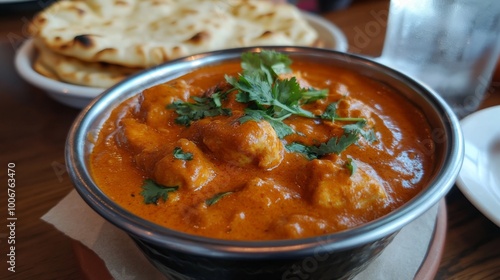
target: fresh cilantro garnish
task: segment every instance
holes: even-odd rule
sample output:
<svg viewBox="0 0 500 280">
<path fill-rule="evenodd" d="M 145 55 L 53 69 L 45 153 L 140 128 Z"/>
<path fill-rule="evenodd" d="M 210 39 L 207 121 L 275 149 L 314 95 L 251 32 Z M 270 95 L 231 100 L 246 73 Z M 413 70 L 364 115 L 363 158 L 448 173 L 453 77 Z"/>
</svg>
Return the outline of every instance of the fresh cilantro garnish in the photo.
<svg viewBox="0 0 500 280">
<path fill-rule="evenodd" d="M 281 80 L 276 78 L 272 83 L 267 82 L 264 78 L 256 73 L 240 75 L 238 79 L 234 77 L 226 77 L 227 81 L 236 89 L 239 91 L 235 100 L 242 103 L 249 103 L 262 110 L 272 117 L 278 118 L 292 114 L 314 119 L 316 116 L 309 111 L 302 109 L 301 105 L 311 100 L 311 95 L 307 95 L 308 89 L 301 88 L 294 76 L 293 78 Z M 322 97 L 326 97 L 326 91 L 322 92 Z"/>
<path fill-rule="evenodd" d="M 248 108 L 244 110 L 246 114 L 239 119 L 240 123 L 246 122 L 250 120 L 257 121 L 265 120 L 269 122 L 269 123 L 273 128 L 277 134 L 278 138 L 283 138 L 291 134 L 295 133 L 294 129 L 282 122 L 283 119 L 287 117 L 287 116 L 280 118 L 274 118 L 268 114 L 264 111 L 260 110 L 253 110 Z"/>
<path fill-rule="evenodd" d="M 292 60 L 287 55 L 273 51 L 268 51 L 266 50 L 259 53 L 246 53 L 242 54 L 242 61 L 241 65 L 243 69 L 243 76 L 250 76 L 255 75 L 266 80 L 269 85 L 271 85 L 277 81 L 279 74 L 284 74 L 292 72 L 290 65 L 292 64 Z M 309 103 L 319 99 L 325 98 L 328 94 L 327 90 L 317 90 L 312 88 L 308 89 L 302 89 L 294 77 L 290 85 L 297 88 L 293 91 L 278 92 L 279 97 L 278 100 L 283 103 L 297 101 L 295 100 L 290 100 L 290 97 L 286 95 L 290 92 L 297 92 L 301 91 L 301 94 L 295 96 L 294 99 L 300 99 L 304 103 Z"/>
<path fill-rule="evenodd" d="M 242 55 L 242 63 L 243 73 L 236 77 L 226 76 L 226 81 L 237 91 L 236 101 L 247 104 L 251 109 L 260 111 L 258 118 L 256 118 L 256 114 L 249 110 L 246 111 L 246 115 L 239 121 L 248 121 L 249 119 L 269 121 L 276 130 L 280 138 L 293 133 L 293 130 L 286 125 L 282 124 L 282 121 L 292 115 L 296 115 L 309 118 L 317 118 L 314 114 L 309 111 L 303 109 L 301 105 L 312 102 L 319 99 L 325 98 L 328 94 L 327 90 L 319 90 L 302 88 L 295 77 L 288 79 L 279 79 L 279 74 L 291 72 L 290 66 L 291 61 L 286 55 L 272 51 L 263 51 L 259 53 L 246 53 Z"/>
<path fill-rule="evenodd" d="M 322 119 L 333 120 L 338 117 L 337 113 L 337 108 L 338 102 L 333 102 L 329 104 L 321 116 Z"/>
<path fill-rule="evenodd" d="M 157 204 L 160 199 L 164 199 L 162 200 L 165 201 L 168 199 L 168 193 L 171 192 L 178 190 L 178 186 L 172 186 L 170 187 L 161 185 L 150 179 L 146 179 L 143 183 L 142 187 L 143 189 L 140 194 L 144 197 L 144 203 L 147 204 Z"/>
<path fill-rule="evenodd" d="M 359 134 L 365 138 L 369 143 L 372 143 L 377 140 L 376 136 L 373 130 L 372 129 L 368 130 L 366 130 L 362 129 L 366 126 L 366 122 L 364 119 L 353 124 L 344 125 L 343 128 L 345 133 L 358 134 Z"/>
<path fill-rule="evenodd" d="M 334 153 L 335 154 L 339 154 L 345 150 L 352 144 L 354 144 L 359 138 L 358 134 L 347 133 L 339 137 L 333 137 L 329 139 L 326 143 L 322 143 L 317 146 L 309 146 L 296 142 L 286 145 L 288 151 L 301 153 L 309 159 L 311 160 L 313 159 L 320 158 L 325 155 Z"/>
<path fill-rule="evenodd" d="M 269 83 L 273 82 L 277 75 L 291 72 L 290 65 L 292 64 L 292 60 L 285 54 L 274 51 L 268 51 L 266 50 L 259 53 L 250 53 L 252 52 L 243 53 L 241 57 L 242 60 L 241 65 L 243 69 L 245 74 L 256 72 L 269 78 Z"/>
<path fill-rule="evenodd" d="M 328 90 L 325 89 L 317 90 L 313 88 L 309 88 L 309 89 L 303 92 L 302 95 L 301 102 L 302 100 L 304 104 L 310 103 L 318 100 L 326 98 L 328 94 Z"/>
<path fill-rule="evenodd" d="M 241 64 L 243 71 L 237 76 L 225 76 L 226 83 L 224 88 L 216 87 L 214 91 L 204 97 L 193 97 L 194 103 L 177 101 L 167 106 L 167 108 L 175 109 L 179 116 L 176 120 L 177 123 L 188 126 L 193 121 L 207 117 L 222 115 L 231 115 L 231 110 L 222 106 L 222 102 L 231 91 L 236 94 L 235 101 L 246 104 L 245 114 L 239 118 L 240 124 L 249 121 L 268 121 L 281 139 L 296 132 L 292 127 L 286 124 L 284 120 L 293 115 L 320 120 L 357 122 L 343 126 L 344 134 L 340 136 L 331 138 L 328 142 L 315 146 L 307 146 L 300 143 L 292 143 L 286 146 L 289 151 L 302 153 L 311 159 L 320 157 L 332 153 L 339 154 L 352 144 L 356 143 L 360 135 L 371 143 L 376 140 L 373 130 L 365 131 L 366 119 L 362 118 L 342 117 L 337 114 L 338 101 L 330 104 L 320 116 L 302 108 L 302 105 L 327 97 L 329 91 L 302 88 L 295 77 L 287 79 L 280 78 L 280 74 L 290 73 L 292 61 L 287 55 L 273 51 L 264 51 L 256 53 L 243 53 L 241 57 Z"/>
<path fill-rule="evenodd" d="M 357 165 L 355 161 L 351 158 L 348 158 L 346 163 L 346 167 L 349 171 L 351 176 L 355 173 L 357 169 Z"/>
<path fill-rule="evenodd" d="M 192 160 L 193 158 L 193 154 L 189 152 L 185 152 L 179 147 L 175 147 L 173 151 L 173 154 L 174 158 L 182 160 Z"/>
<path fill-rule="evenodd" d="M 208 206 L 210 206 L 218 202 L 223 197 L 233 193 L 232 191 L 227 191 L 229 192 L 224 192 L 218 193 L 211 198 L 205 200 L 205 204 Z"/>
<path fill-rule="evenodd" d="M 286 145 L 287 150 L 291 152 L 296 152 L 304 154 L 309 160 L 319 158 L 327 154 L 333 154 L 331 153 L 339 154 L 349 147 L 350 145 L 355 144 L 358 140 L 360 135 L 366 139 L 370 143 L 376 141 L 377 139 L 373 130 L 366 131 L 363 129 L 366 125 L 366 121 L 364 119 L 353 124 L 343 125 L 344 134 L 340 137 L 331 137 L 328 141 L 317 146 L 309 146 L 296 142 Z M 355 163 L 351 160 L 349 164 Z M 346 166 L 350 169 L 352 167 Z"/>
<path fill-rule="evenodd" d="M 333 121 L 349 121 L 357 123 L 344 125 L 343 128 L 345 133 L 358 134 L 364 137 L 367 141 L 371 143 L 377 140 L 374 131 L 371 129 L 366 131 L 364 128 L 366 125 L 366 120 L 367 119 L 363 118 L 341 117 L 337 115 L 337 110 L 338 102 L 334 102 L 329 104 L 321 116 L 321 118 Z"/>
<path fill-rule="evenodd" d="M 228 116 L 232 113 L 230 109 L 222 107 L 222 101 L 226 98 L 229 91 L 225 92 L 217 92 L 208 97 L 192 97 L 193 103 L 177 100 L 167 106 L 167 109 L 174 109 L 179 116 L 175 119 L 176 123 L 186 126 L 190 125 L 192 121 L 198 120 L 207 117 L 222 115 Z"/>
</svg>

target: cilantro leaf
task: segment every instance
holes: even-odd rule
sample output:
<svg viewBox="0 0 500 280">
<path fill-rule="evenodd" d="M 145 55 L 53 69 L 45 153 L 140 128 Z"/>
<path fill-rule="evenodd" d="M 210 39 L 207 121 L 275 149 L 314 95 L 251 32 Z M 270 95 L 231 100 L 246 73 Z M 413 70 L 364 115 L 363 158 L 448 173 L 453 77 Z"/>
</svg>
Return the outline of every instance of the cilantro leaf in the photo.
<svg viewBox="0 0 500 280">
<path fill-rule="evenodd" d="M 334 154 L 339 154 L 352 144 L 354 144 L 358 139 L 358 135 L 349 133 L 343 135 L 339 138 L 335 137 L 330 138 L 327 143 L 322 143 L 318 146 L 312 146 L 311 149 L 312 151 L 321 157 L 327 154 L 336 153 Z"/>
<path fill-rule="evenodd" d="M 317 146 L 309 146 L 296 142 L 286 145 L 286 149 L 291 152 L 295 152 L 303 154 L 310 160 L 318 158 L 331 153 L 339 154 L 350 146 L 358 141 L 360 135 L 371 143 L 377 140 L 373 130 L 366 131 L 362 129 L 367 125 L 365 120 L 353 124 L 343 125 L 344 133 L 340 138 L 336 137 L 331 137 L 328 141 Z M 334 105 L 326 109 L 324 114 L 336 115 Z M 348 166 L 356 163 L 350 160 L 347 166 L 347 168 L 351 170 L 351 175 L 353 174 L 356 168 L 355 166 Z"/>
<path fill-rule="evenodd" d="M 333 102 L 329 104 L 323 113 L 320 117 L 323 119 L 332 120 L 339 117 L 336 112 L 337 112 L 337 108 L 338 102 Z"/>
<path fill-rule="evenodd" d="M 193 154 L 189 152 L 185 152 L 179 147 L 175 147 L 173 151 L 173 154 L 174 158 L 182 160 L 192 160 L 193 158 Z"/>
<path fill-rule="evenodd" d="M 170 104 L 165 108 L 170 109 L 174 109 L 179 116 L 175 119 L 176 123 L 181 125 L 188 126 L 190 125 L 192 121 L 198 120 L 207 117 L 222 115 L 228 116 L 232 114 L 231 110 L 228 108 L 223 108 L 221 104 L 221 100 L 224 100 L 229 92 L 218 92 L 213 94 L 209 97 L 192 97 L 193 103 L 177 100 Z"/>
<path fill-rule="evenodd" d="M 271 105 L 273 101 L 272 90 L 272 84 L 268 83 L 260 76 L 256 73 L 252 73 L 254 74 L 240 75 L 238 79 L 230 79 L 226 81 L 239 91 L 236 96 L 236 101 L 243 103 L 248 103 L 252 101 L 259 105 Z"/>
<path fill-rule="evenodd" d="M 310 160 L 318 158 L 318 155 L 314 154 L 310 149 L 311 149 L 311 146 L 308 146 L 301 143 L 295 142 L 285 145 L 286 150 L 290 152 L 293 152 L 303 154 L 306 158 Z"/>
<path fill-rule="evenodd" d="M 343 128 L 345 133 L 359 134 L 363 136 L 369 143 L 372 143 L 377 140 L 376 136 L 373 130 L 371 129 L 367 131 L 363 129 L 366 125 L 366 120 L 362 120 L 357 122 L 353 124 L 344 125 Z"/>
<path fill-rule="evenodd" d="M 219 201 L 223 197 L 233 193 L 232 191 L 227 191 L 229 192 L 224 192 L 218 193 L 211 198 L 210 198 L 204 201 L 207 206 L 211 206 Z"/>
<path fill-rule="evenodd" d="M 291 72 L 290 66 L 292 63 L 291 59 L 285 54 L 270 50 L 265 50 L 258 53 L 246 52 L 248 53 L 243 53 L 241 57 L 242 61 L 241 65 L 244 71 L 248 73 L 256 71 L 257 72 L 266 72 L 271 74 L 271 78 L 275 79 L 277 75 Z"/>
<path fill-rule="evenodd" d="M 304 91 L 302 95 L 302 100 L 304 104 L 310 103 L 318 100 L 326 98 L 328 95 L 328 90 L 326 89 L 317 90 L 313 88 L 311 88 L 309 89 Z"/>
<path fill-rule="evenodd" d="M 310 118 L 315 118 L 314 114 L 309 111 L 305 110 L 300 107 L 302 104 L 302 99 L 306 90 L 302 89 L 294 76 L 293 78 L 281 80 L 276 80 L 272 89 L 272 95 L 274 99 L 272 103 L 275 116 L 279 117 L 285 114 L 291 113 L 297 115 Z"/>
<path fill-rule="evenodd" d="M 310 118 L 315 118 L 314 114 L 300 107 L 302 99 L 306 90 L 302 89 L 295 78 L 274 81 L 272 84 L 268 83 L 257 74 L 253 74 L 249 75 L 240 75 L 238 79 L 229 79 L 226 81 L 239 91 L 236 97 L 236 101 L 243 103 L 248 103 L 253 102 L 253 105 L 258 108 L 265 111 L 270 116 L 279 118 L 289 114 L 293 114 Z"/>
<path fill-rule="evenodd" d="M 325 155 L 334 153 L 335 154 L 339 154 L 345 150 L 351 145 L 355 143 L 359 138 L 358 134 L 347 133 L 339 137 L 333 137 L 329 139 L 326 143 L 322 143 L 317 146 L 309 146 L 299 143 L 295 142 L 286 146 L 287 150 L 292 152 L 296 152 L 304 154 L 309 160 L 313 159 L 320 158 Z"/>
<path fill-rule="evenodd" d="M 273 118 L 265 112 L 266 111 L 249 109 L 247 108 L 245 111 L 245 115 L 239 118 L 240 124 L 251 120 L 255 121 L 259 121 L 264 120 L 268 121 L 275 131 L 277 135 L 281 139 L 291 134 L 295 133 L 294 129 L 288 125 L 282 122 L 283 117 L 281 118 Z M 286 117 L 288 116 L 283 116 Z"/>
<path fill-rule="evenodd" d="M 161 185 L 150 179 L 146 179 L 143 183 L 142 188 L 143 189 L 140 194 L 144 197 L 144 203 L 147 204 L 157 204 L 160 199 L 164 199 L 162 200 L 165 201 L 168 199 L 168 193 L 171 192 L 178 190 L 178 186 L 172 186 L 170 187 Z"/>
<path fill-rule="evenodd" d="M 355 173 L 357 169 L 357 165 L 355 161 L 351 158 L 349 157 L 346 163 L 346 167 L 349 171 L 350 172 L 350 176 L 351 176 Z"/>
</svg>

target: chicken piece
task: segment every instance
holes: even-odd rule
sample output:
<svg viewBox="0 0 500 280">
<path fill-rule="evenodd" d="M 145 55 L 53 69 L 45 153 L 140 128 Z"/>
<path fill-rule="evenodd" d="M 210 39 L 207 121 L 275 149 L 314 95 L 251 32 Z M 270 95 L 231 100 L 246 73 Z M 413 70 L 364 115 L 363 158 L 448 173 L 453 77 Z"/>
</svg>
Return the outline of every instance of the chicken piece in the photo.
<svg viewBox="0 0 500 280">
<path fill-rule="evenodd" d="M 348 169 L 340 165 L 328 160 L 321 160 L 315 159 L 308 163 L 307 167 L 310 171 L 310 176 L 311 180 L 308 185 L 308 189 L 311 195 L 312 203 L 323 207 L 336 208 L 347 208 L 359 210 L 369 210 L 376 206 L 383 206 L 387 203 L 388 195 L 378 179 L 372 174 L 367 173 L 366 170 L 369 170 L 369 166 L 359 162 L 357 170 L 351 176 Z"/>
<path fill-rule="evenodd" d="M 157 162 L 154 168 L 154 179 L 160 184 L 167 186 L 178 186 L 182 188 L 187 188 L 194 191 L 199 190 L 213 179 L 215 175 L 215 168 L 211 162 L 206 158 L 204 154 L 196 145 L 196 144 L 186 139 L 179 139 L 175 146 L 181 149 L 183 153 L 192 153 L 192 159 L 181 159 L 174 157 L 174 153 L 170 152 Z"/>
<path fill-rule="evenodd" d="M 139 116 L 143 118 L 147 124 L 153 127 L 158 128 L 165 126 L 171 118 L 171 115 L 176 114 L 174 110 L 167 110 L 166 106 L 172 103 L 176 100 L 188 101 L 191 92 L 196 90 L 196 88 L 192 87 L 183 80 L 179 80 L 179 81 L 158 85 L 143 91 L 140 97 L 140 109 Z"/>
<path fill-rule="evenodd" d="M 115 134 L 115 138 L 119 146 L 130 150 L 136 166 L 146 172 L 147 176 L 152 176 L 153 171 L 157 161 L 158 161 L 165 156 L 167 150 L 171 148 L 172 143 L 175 141 L 171 133 L 161 133 L 146 124 L 140 122 L 136 119 L 132 118 L 125 118 L 121 120 L 119 128 Z"/>
<path fill-rule="evenodd" d="M 162 146 L 163 139 L 161 134 L 159 134 L 156 130 L 145 124 L 140 122 L 136 119 L 132 118 L 125 118 L 121 120 L 118 132 L 115 134 L 115 138 L 120 146 L 128 148 L 132 150 L 136 154 L 140 153 L 144 151 L 153 151 L 158 149 L 158 147 Z"/>
<path fill-rule="evenodd" d="M 193 124 L 192 128 L 198 131 L 202 141 L 213 154 L 217 158 L 237 166 L 244 167 L 254 165 L 267 170 L 272 169 L 280 164 L 284 156 L 284 149 L 283 144 L 270 124 L 266 121 L 248 121 L 241 124 L 235 116 L 230 118 L 221 118 L 213 120 L 205 119 L 199 121 Z"/>
</svg>

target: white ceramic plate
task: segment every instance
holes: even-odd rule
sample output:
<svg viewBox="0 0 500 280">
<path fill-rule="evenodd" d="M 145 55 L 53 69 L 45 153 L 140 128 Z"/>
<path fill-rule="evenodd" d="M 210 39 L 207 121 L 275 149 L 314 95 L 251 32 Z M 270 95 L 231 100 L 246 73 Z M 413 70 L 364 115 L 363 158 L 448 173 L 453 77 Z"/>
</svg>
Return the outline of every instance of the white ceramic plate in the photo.
<svg viewBox="0 0 500 280">
<path fill-rule="evenodd" d="M 31 67 L 35 56 L 35 50 L 32 38 L 28 39 L 18 50 L 16 54 L 15 63 L 16 68 L 21 77 L 33 85 L 42 89 L 52 98 L 68 106 L 76 108 L 83 108 L 94 98 L 104 91 L 104 89 L 75 85 L 62 82 L 51 79 L 39 74 Z M 323 48 L 333 49 L 339 51 L 346 51 L 348 47 L 347 41 L 343 33 L 334 25 L 328 21 L 316 15 L 304 13 L 304 15 L 313 28 L 315 28 L 324 44 Z"/>
<path fill-rule="evenodd" d="M 494 106 L 474 113 L 461 120 L 465 143 L 465 156 L 462 168 L 457 179 L 457 185 L 465 196 L 487 217 L 498 226 L 500 226 L 500 106 Z"/>
</svg>

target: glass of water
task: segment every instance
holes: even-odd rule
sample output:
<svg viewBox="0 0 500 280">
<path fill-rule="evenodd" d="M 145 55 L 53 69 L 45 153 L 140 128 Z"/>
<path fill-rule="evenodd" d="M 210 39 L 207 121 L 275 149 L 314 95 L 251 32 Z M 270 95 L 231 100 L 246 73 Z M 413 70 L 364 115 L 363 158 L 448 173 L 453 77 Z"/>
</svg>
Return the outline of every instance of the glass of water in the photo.
<svg viewBox="0 0 500 280">
<path fill-rule="evenodd" d="M 487 93 L 493 72 L 500 54 L 500 0 L 391 0 L 389 14 L 387 30 L 382 55 L 378 60 L 418 80 L 432 88 L 447 101 L 460 119 L 477 109 Z"/>
</svg>

